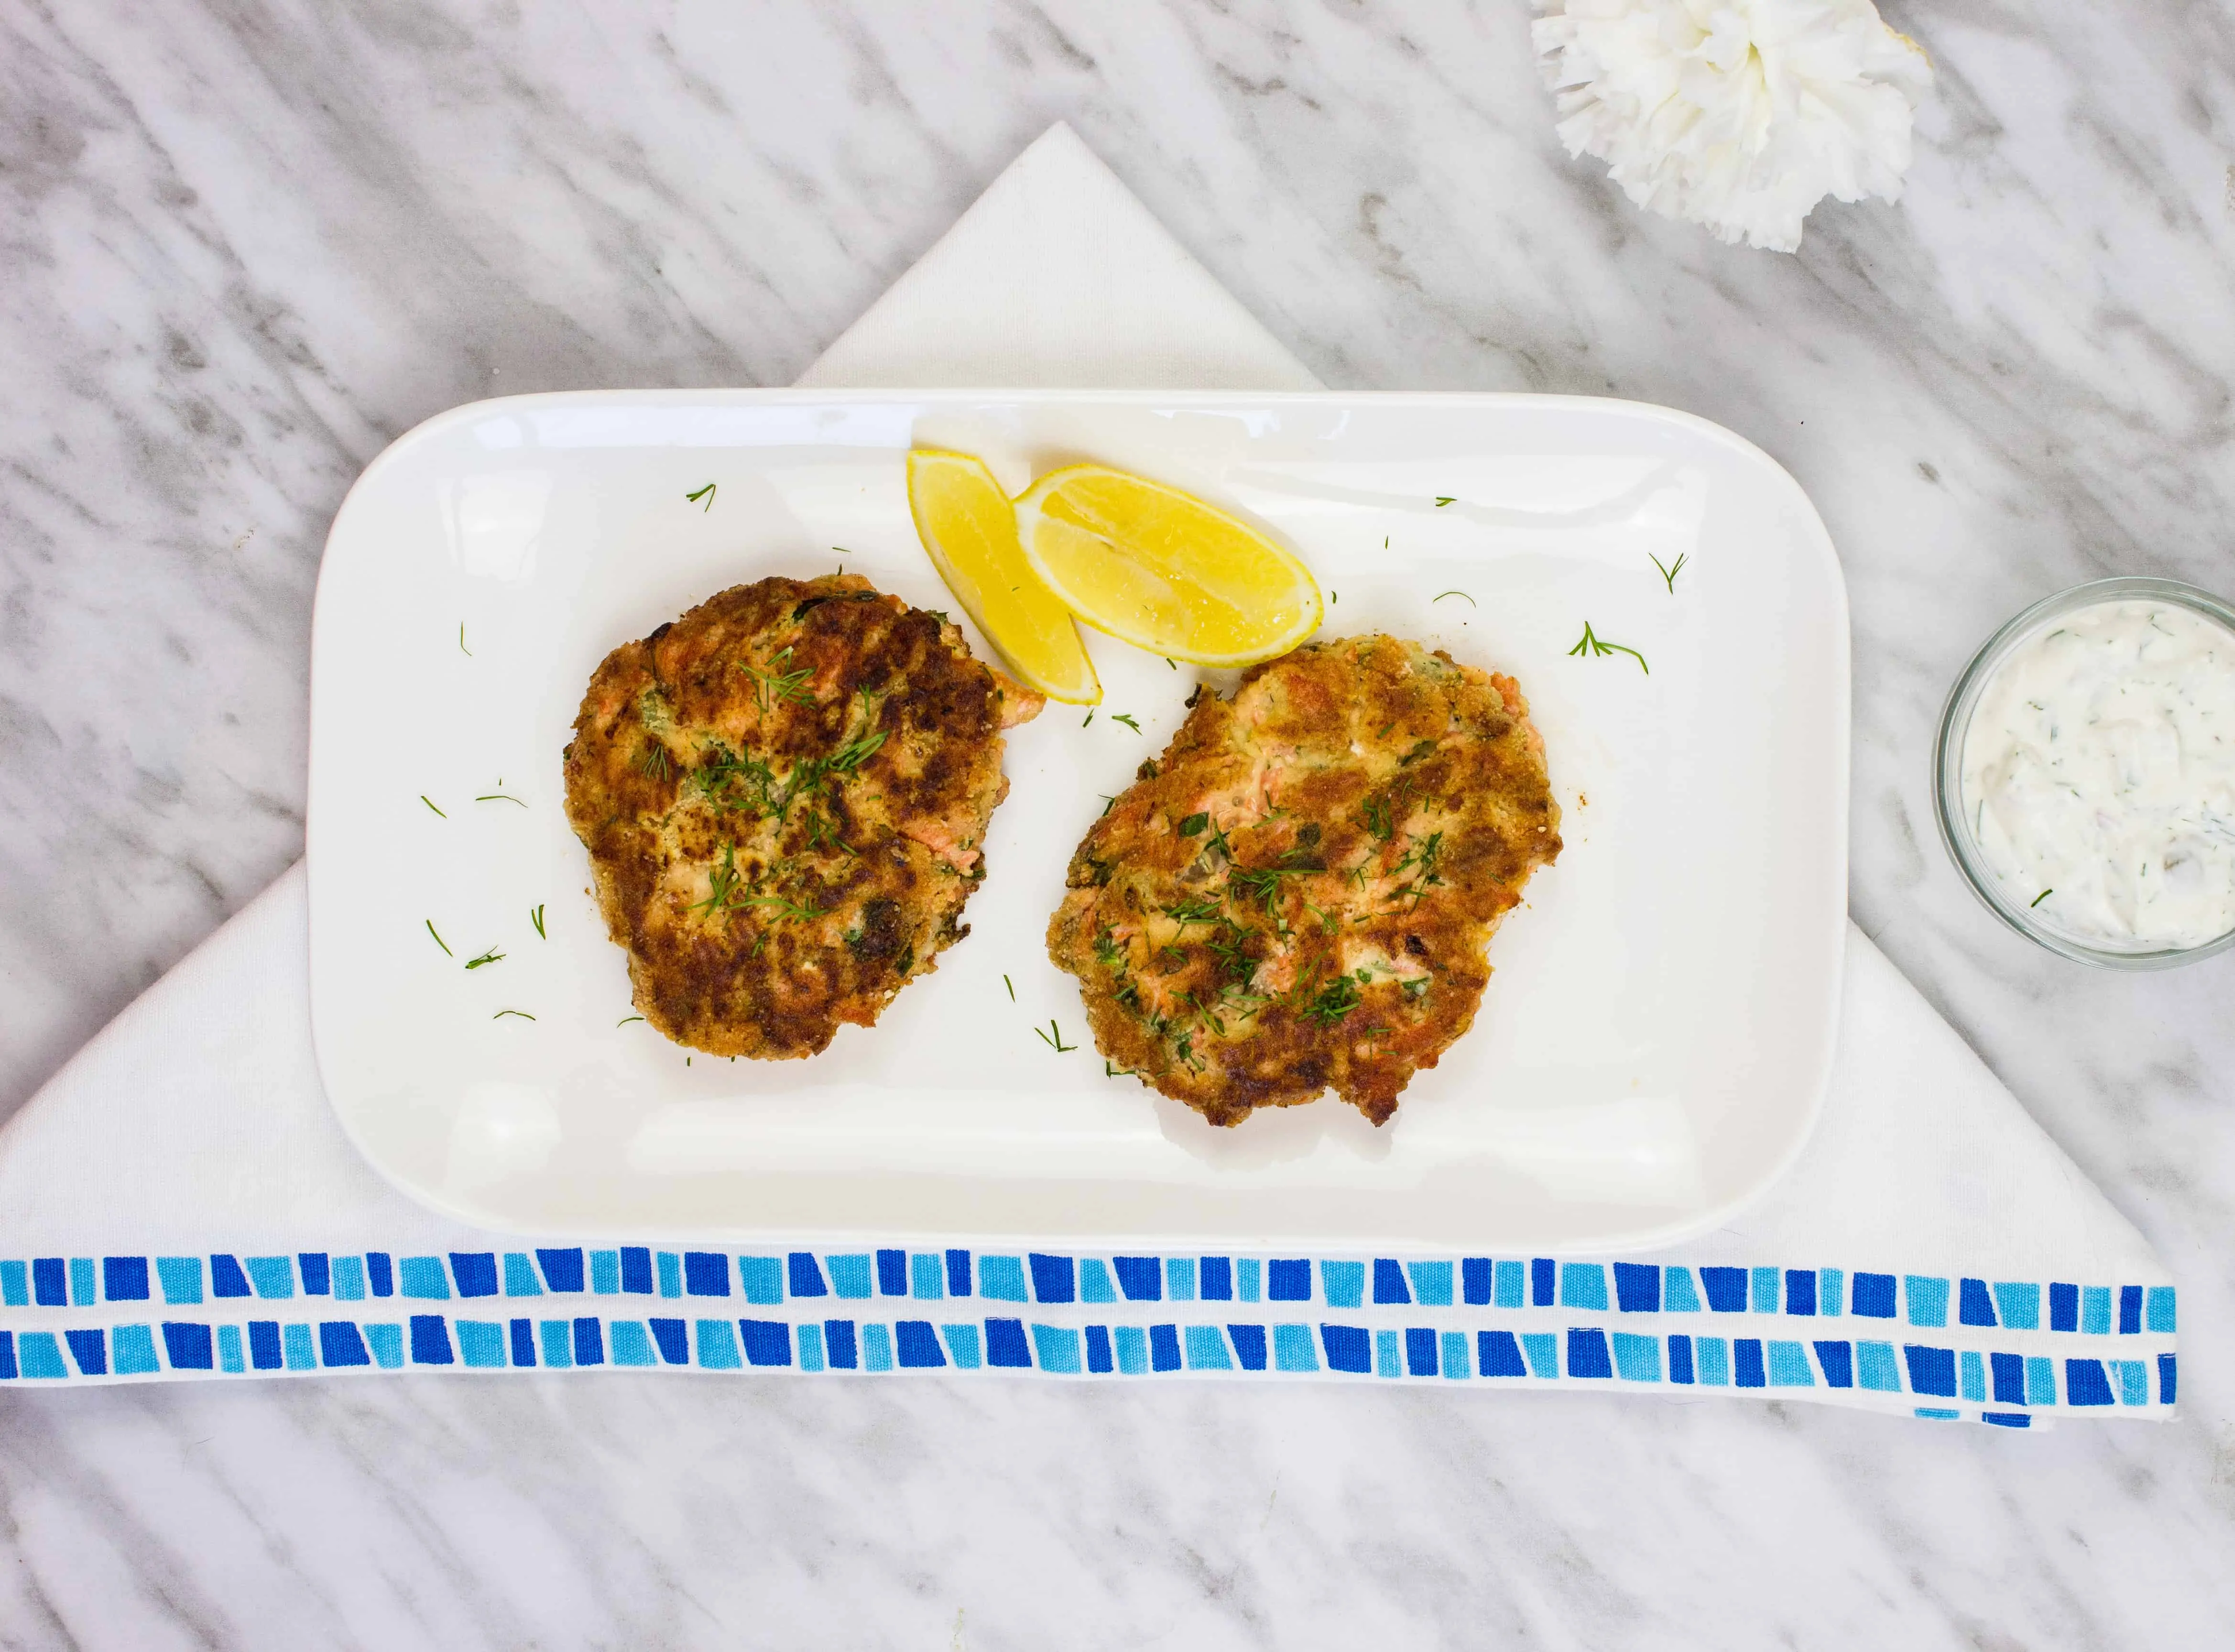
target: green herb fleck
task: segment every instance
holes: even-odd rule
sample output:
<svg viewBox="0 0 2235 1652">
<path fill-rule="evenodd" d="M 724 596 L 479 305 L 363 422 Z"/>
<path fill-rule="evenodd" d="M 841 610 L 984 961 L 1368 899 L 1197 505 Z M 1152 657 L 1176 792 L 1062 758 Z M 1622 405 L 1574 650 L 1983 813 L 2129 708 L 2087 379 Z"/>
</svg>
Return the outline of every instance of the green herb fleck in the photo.
<svg viewBox="0 0 2235 1652">
<path fill-rule="evenodd" d="M 510 1009 L 505 1009 L 495 1013 L 492 1019 L 501 1019 L 506 1016 L 514 1016 L 533 1021 L 537 1019 L 528 1013 Z"/>
<path fill-rule="evenodd" d="M 1101 816 L 1106 816 L 1114 806 L 1115 796 L 1104 794 L 1096 794 L 1103 797 L 1104 803 L 1104 809 L 1101 813 Z"/>
<path fill-rule="evenodd" d="M 1435 598 L 1432 599 L 1432 602 L 1439 602 L 1447 597 L 1458 597 L 1468 601 L 1471 606 L 1478 606 L 1474 599 L 1468 593 L 1461 590 L 1452 589 L 1439 593 Z"/>
<path fill-rule="evenodd" d="M 1616 652 L 1628 653 L 1638 662 L 1645 674 L 1649 675 L 1649 668 L 1642 654 L 1633 648 L 1605 641 L 1596 638 L 1588 620 L 1582 638 L 1576 645 L 1568 652 L 1570 657 L 1584 655 L 1588 650 L 1590 657 L 1602 657 Z"/>
<path fill-rule="evenodd" d="M 1349 975 L 1340 975 L 1327 983 L 1304 1008 L 1303 1014 L 1326 1026 L 1334 1025 L 1359 1006 L 1361 1000 L 1356 986 Z"/>
<path fill-rule="evenodd" d="M 1131 714 L 1114 714 L 1111 720 L 1125 724 L 1138 735 L 1142 732 L 1139 724 Z"/>
<path fill-rule="evenodd" d="M 1198 812 L 1184 818 L 1178 826 L 1178 834 L 1183 837 L 1192 837 L 1202 834 L 1208 829 L 1209 818 L 1207 812 Z"/>
<path fill-rule="evenodd" d="M 1118 1069 L 1105 1059 L 1105 1077 L 1138 1076 L 1130 1070 Z"/>
<path fill-rule="evenodd" d="M 492 947 L 482 954 L 465 963 L 464 969 L 470 971 L 502 960 L 508 955 Z"/>
<path fill-rule="evenodd" d="M 426 927 L 430 935 L 447 955 L 455 957 L 455 954 L 443 941 L 429 918 L 426 921 Z"/>
<path fill-rule="evenodd" d="M 1011 978 L 1005 973 L 1002 977 L 1009 996 L 1013 1003 L 1016 1001 L 1016 996 Z"/>
<path fill-rule="evenodd" d="M 1163 659 L 1170 669 L 1176 672 L 1178 668 L 1175 661 L 1167 657 Z"/>
<path fill-rule="evenodd" d="M 423 793 L 420 799 L 427 807 L 439 816 L 447 819 L 446 814 Z"/>
<path fill-rule="evenodd" d="M 1082 722 L 1081 728 L 1090 725 L 1094 718 L 1095 712 L 1091 707 Z"/>
<path fill-rule="evenodd" d="M 1400 985 L 1407 1001 L 1416 1002 L 1425 996 L 1432 983 L 1431 978 L 1423 976 L 1403 980 Z"/>
<path fill-rule="evenodd" d="M 1163 908 L 1165 913 L 1179 921 L 1183 928 L 1197 923 L 1210 923 L 1217 921 L 1221 912 L 1221 903 L 1215 896 L 1199 895 Z"/>
<path fill-rule="evenodd" d="M 704 497 L 705 502 L 704 509 L 710 512 L 717 489 L 717 484 L 710 482 L 695 491 L 686 494 L 686 502 L 697 502 Z"/>
<path fill-rule="evenodd" d="M 738 668 L 753 679 L 758 689 L 761 706 L 764 711 L 772 709 L 772 698 L 802 705 L 815 705 L 816 697 L 803 685 L 814 673 L 811 666 L 778 674 L 774 668 L 782 665 L 794 652 L 789 644 L 773 657 L 766 671 L 741 661 Z"/>
<path fill-rule="evenodd" d="M 2053 893 L 2053 887 L 2042 890 L 2029 905 L 2029 909 L 2036 908 Z"/>
<path fill-rule="evenodd" d="M 1044 1032 L 1035 1026 L 1035 1033 L 1053 1050 L 1059 1053 L 1068 1052 L 1078 1048 L 1076 1045 L 1063 1042 L 1057 1021 L 1052 1018 L 1049 1031 Z"/>
<path fill-rule="evenodd" d="M 531 911 L 531 921 L 540 938 L 547 940 L 544 917 L 545 907 L 540 904 Z"/>
<path fill-rule="evenodd" d="M 1444 508 L 1455 502 L 1455 496 L 1437 496 L 1434 502 L 1437 508 Z"/>
<path fill-rule="evenodd" d="M 632 1022 L 643 1022 L 646 1019 L 641 1015 L 632 1015 L 616 1023 L 616 1028 L 628 1024 Z"/>
<path fill-rule="evenodd" d="M 1688 554 L 1679 554 L 1673 567 L 1662 565 L 1657 556 L 1648 554 L 1650 559 L 1662 575 L 1669 593 L 1673 596 L 1675 580 L 1687 564 L 1688 558 Z"/>
<path fill-rule="evenodd" d="M 466 654 L 469 658 L 472 657 L 472 651 L 466 646 L 465 633 L 465 624 L 462 622 L 459 630 L 458 643 L 462 652 Z"/>
<path fill-rule="evenodd" d="M 523 808 L 528 807 L 523 801 L 508 794 L 495 793 L 478 796 L 474 800 L 477 802 L 495 801 L 509 801 Z"/>
</svg>

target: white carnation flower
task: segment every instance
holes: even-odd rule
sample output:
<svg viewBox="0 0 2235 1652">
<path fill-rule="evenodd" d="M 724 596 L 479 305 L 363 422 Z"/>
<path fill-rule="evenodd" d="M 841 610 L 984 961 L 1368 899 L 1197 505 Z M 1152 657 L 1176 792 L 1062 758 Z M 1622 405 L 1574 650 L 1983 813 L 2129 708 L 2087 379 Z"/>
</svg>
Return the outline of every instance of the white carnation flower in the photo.
<svg viewBox="0 0 2235 1652">
<path fill-rule="evenodd" d="M 1531 29 L 1545 82 L 1557 95 L 1557 131 L 1571 155 L 1589 153 L 1609 162 L 1610 174 L 1635 203 L 1664 215 L 1703 223 L 1723 240 L 1790 252 L 1799 247 L 1805 216 L 1826 193 L 1849 202 L 1872 197 L 1897 200 L 1911 156 L 1912 112 L 1931 87 L 1931 69 L 1922 49 L 1885 25 L 1870 0 L 1535 0 L 1543 14 Z"/>
</svg>

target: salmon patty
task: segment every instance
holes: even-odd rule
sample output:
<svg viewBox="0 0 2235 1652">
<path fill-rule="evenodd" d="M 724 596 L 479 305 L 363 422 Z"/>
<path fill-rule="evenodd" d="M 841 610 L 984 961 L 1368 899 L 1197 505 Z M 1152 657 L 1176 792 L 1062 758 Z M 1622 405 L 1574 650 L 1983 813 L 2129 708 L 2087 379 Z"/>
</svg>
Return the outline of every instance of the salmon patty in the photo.
<svg viewBox="0 0 2235 1652">
<path fill-rule="evenodd" d="M 983 876 L 985 828 L 1005 793 L 1000 730 L 1035 715 L 1042 701 L 973 658 L 953 622 L 882 593 L 856 575 L 835 574 L 805 581 L 775 577 L 726 591 L 609 655 L 593 674 L 565 757 L 567 817 L 591 856 L 595 889 L 612 939 L 627 950 L 635 1007 L 670 1039 L 712 1054 L 789 1059 L 824 1050 L 842 1023 L 871 1026 L 904 984 L 934 968 L 936 954 L 968 933 L 959 914 Z"/>
<path fill-rule="evenodd" d="M 1091 828 L 1070 862 L 1067 894 L 1048 928 L 1051 958 L 1080 980 L 1089 1021 L 1103 1056 L 1221 1125 L 1235 1125 L 1256 1108 L 1308 1103 L 1330 1086 L 1379 1125 L 1393 1115 L 1402 1087 L 1469 1028 L 1488 980 L 1485 946 L 1536 869 L 1557 856 L 1562 842 L 1542 744 L 1517 684 L 1405 640 L 1378 635 L 1314 643 L 1247 672 L 1231 701 L 1200 687 L 1174 740 Z"/>
</svg>

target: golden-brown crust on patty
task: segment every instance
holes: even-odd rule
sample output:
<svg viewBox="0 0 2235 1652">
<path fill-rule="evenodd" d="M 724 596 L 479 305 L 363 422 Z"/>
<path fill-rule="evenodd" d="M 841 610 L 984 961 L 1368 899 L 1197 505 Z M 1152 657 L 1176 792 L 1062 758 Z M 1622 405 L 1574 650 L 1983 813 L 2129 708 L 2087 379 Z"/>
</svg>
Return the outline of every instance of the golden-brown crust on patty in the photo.
<svg viewBox="0 0 2235 1652">
<path fill-rule="evenodd" d="M 565 757 L 568 819 L 590 855 L 596 892 L 612 938 L 627 950 L 635 1005 L 649 1023 L 678 1042 L 715 1054 L 783 1059 L 820 1052 L 842 1022 L 870 1026 L 905 982 L 934 968 L 935 954 L 968 932 L 958 917 L 984 872 L 984 829 L 1004 792 L 1000 729 L 1038 711 L 1039 700 L 974 659 L 952 622 L 876 592 L 859 576 L 836 574 L 805 581 L 775 577 L 723 592 L 643 639 L 615 648 L 593 674 Z"/>
<path fill-rule="evenodd" d="M 1048 926 L 1051 958 L 1078 978 L 1101 1053 L 1219 1124 L 1233 1125 L 1257 1107 L 1307 1103 L 1329 1086 L 1379 1124 L 1393 1114 L 1402 1086 L 1469 1028 L 1487 981 L 1486 943 L 1534 870 L 1559 854 L 1559 820 L 1538 736 L 1517 685 L 1406 641 L 1380 635 L 1314 643 L 1248 672 L 1231 701 L 1203 688 L 1167 750 L 1091 829 L 1071 861 L 1066 896 Z"/>
</svg>

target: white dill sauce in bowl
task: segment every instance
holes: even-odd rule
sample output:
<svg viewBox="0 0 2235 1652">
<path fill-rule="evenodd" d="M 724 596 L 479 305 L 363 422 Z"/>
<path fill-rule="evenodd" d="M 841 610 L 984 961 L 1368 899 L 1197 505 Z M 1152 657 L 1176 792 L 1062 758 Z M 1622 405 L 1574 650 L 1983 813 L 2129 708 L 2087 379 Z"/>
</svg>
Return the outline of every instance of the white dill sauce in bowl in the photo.
<svg viewBox="0 0 2235 1652">
<path fill-rule="evenodd" d="M 2067 938 L 2068 954 L 2140 954 L 2167 962 L 2235 932 L 2235 636 L 2212 598 L 2157 581 L 2102 581 L 2106 598 L 2042 616 L 2031 632 L 1989 645 L 1950 701 L 1951 718 L 1971 690 L 1960 731 L 1960 862 L 1996 910 L 2038 939 Z M 2173 600 L 2115 596 L 2110 587 L 2156 587 Z M 1950 776 L 1943 757 L 1943 827 Z"/>
</svg>

